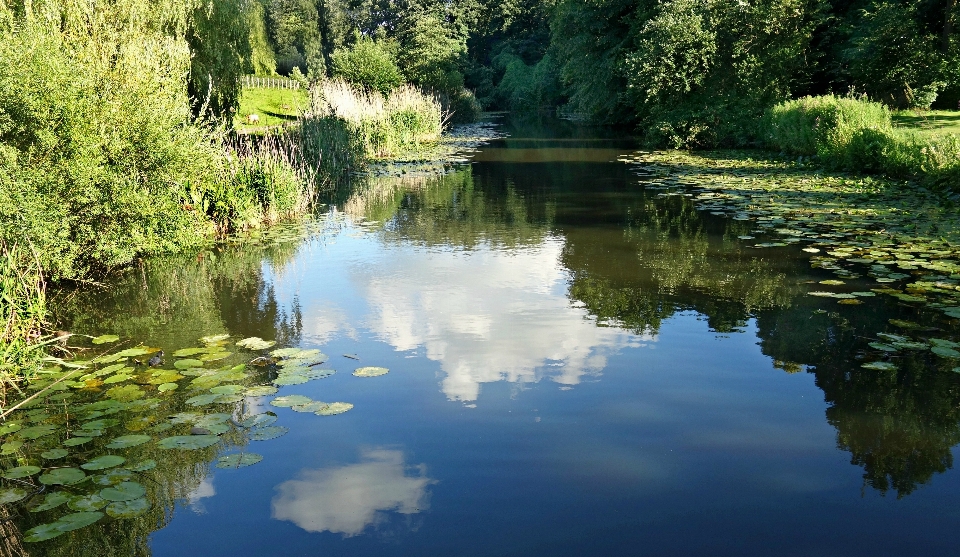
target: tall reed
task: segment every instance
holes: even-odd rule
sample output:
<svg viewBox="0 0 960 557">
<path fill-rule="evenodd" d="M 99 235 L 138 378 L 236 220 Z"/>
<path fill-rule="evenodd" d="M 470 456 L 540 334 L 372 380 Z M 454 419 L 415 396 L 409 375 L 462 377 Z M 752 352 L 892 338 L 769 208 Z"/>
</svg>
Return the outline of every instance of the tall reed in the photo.
<svg viewBox="0 0 960 557">
<path fill-rule="evenodd" d="M 45 284 L 39 259 L 33 251 L 0 241 L 0 316 L 3 320 L 3 328 L 0 334 L 0 392 L 5 392 L 8 387 L 16 387 L 22 380 L 31 376 L 38 370 L 44 354 L 42 348 L 49 342 L 42 336 L 47 314 Z"/>
</svg>

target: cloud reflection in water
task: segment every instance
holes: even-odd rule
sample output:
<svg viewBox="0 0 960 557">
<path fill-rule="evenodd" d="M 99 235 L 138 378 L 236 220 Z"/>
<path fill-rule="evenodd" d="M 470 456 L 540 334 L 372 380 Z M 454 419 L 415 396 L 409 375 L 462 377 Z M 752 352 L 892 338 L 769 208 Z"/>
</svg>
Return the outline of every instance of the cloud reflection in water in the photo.
<svg viewBox="0 0 960 557">
<path fill-rule="evenodd" d="M 326 469 L 302 470 L 297 479 L 287 481 L 275 487 L 278 492 L 272 502 L 272 515 L 273 519 L 290 521 L 308 532 L 329 532 L 340 533 L 347 537 L 361 534 L 366 528 L 386 521 L 388 511 L 411 516 L 429 508 L 429 494 L 427 487 L 436 482 L 425 476 L 425 465 L 412 467 L 405 465 L 402 452 L 398 450 L 373 449 L 362 451 L 361 463 Z"/>
</svg>

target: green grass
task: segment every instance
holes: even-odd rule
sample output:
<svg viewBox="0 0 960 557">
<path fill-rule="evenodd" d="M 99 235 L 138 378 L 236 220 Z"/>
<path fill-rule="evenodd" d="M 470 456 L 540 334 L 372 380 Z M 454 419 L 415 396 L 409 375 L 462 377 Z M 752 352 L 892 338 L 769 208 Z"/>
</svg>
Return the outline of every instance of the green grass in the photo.
<svg viewBox="0 0 960 557">
<path fill-rule="evenodd" d="M 937 110 L 919 111 L 908 111 L 895 112 L 892 117 L 893 123 L 898 127 L 914 129 L 929 135 L 960 134 L 960 111 Z"/>
<path fill-rule="evenodd" d="M 308 96 L 306 91 L 275 88 L 244 88 L 241 98 L 239 109 L 234 119 L 234 125 L 237 130 L 248 132 L 261 131 L 295 121 L 308 105 Z M 250 125 L 247 118 L 252 114 L 256 114 L 259 118 L 259 123 Z"/>
</svg>

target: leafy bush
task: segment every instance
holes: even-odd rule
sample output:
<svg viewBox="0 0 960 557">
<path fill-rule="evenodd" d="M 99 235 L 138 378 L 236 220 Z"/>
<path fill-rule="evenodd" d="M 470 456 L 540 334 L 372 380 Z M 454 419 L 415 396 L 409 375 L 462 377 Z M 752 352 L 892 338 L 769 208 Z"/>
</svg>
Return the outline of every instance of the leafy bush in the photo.
<svg viewBox="0 0 960 557">
<path fill-rule="evenodd" d="M 332 56 L 332 76 L 359 87 L 386 95 L 403 83 L 403 78 L 397 65 L 395 57 L 395 47 L 385 42 L 379 42 L 363 37 L 359 37 L 352 47 L 337 49 Z"/>
<path fill-rule="evenodd" d="M 505 72 L 497 87 L 496 93 L 502 101 L 502 105 L 519 112 L 537 110 L 547 107 L 555 106 L 559 101 L 561 94 L 558 67 L 552 55 L 548 53 L 534 65 L 528 65 L 519 57 L 506 50 L 494 59 L 494 66 Z"/>
<path fill-rule="evenodd" d="M 816 97 L 806 97 L 781 103 L 770 109 L 765 116 L 763 141 L 770 147 L 788 153 L 800 155 L 817 155 L 829 159 L 835 159 L 845 151 L 856 134 L 863 129 L 885 130 L 892 131 L 891 113 L 883 104 L 857 98 L 827 95 Z"/>
</svg>

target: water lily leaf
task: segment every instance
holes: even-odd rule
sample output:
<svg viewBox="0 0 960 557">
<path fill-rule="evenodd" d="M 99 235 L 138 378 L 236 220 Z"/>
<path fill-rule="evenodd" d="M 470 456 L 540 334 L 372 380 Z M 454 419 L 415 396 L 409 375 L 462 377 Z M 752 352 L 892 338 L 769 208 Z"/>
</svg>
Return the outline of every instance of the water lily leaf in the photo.
<svg viewBox="0 0 960 557">
<path fill-rule="evenodd" d="M 115 354 L 115 355 L 121 358 L 136 357 L 142 356 L 151 353 L 148 349 L 140 347 L 123 350 Z"/>
<path fill-rule="evenodd" d="M 246 390 L 244 393 L 245 396 L 255 397 L 266 396 L 272 395 L 277 393 L 278 389 L 273 386 L 257 386 Z"/>
<path fill-rule="evenodd" d="M 181 370 L 192 368 L 202 367 L 205 364 L 200 360 L 187 358 L 189 359 L 185 359 L 179 360 L 174 363 L 174 367 Z"/>
<path fill-rule="evenodd" d="M 831 279 L 832 280 L 823 280 L 819 282 L 820 284 L 829 285 L 842 285 L 846 284 L 844 281 Z"/>
<path fill-rule="evenodd" d="M 110 443 L 106 445 L 106 448 L 113 449 L 125 449 L 143 444 L 151 440 L 151 437 L 147 435 L 124 435 L 113 439 Z"/>
<path fill-rule="evenodd" d="M 100 491 L 100 496 L 109 501 L 129 501 L 143 497 L 146 493 L 145 488 L 140 484 L 136 482 L 125 481 L 120 483 L 115 486 L 105 488 Z"/>
<path fill-rule="evenodd" d="M 103 517 L 103 513 L 97 512 L 79 512 L 66 515 L 60 518 L 57 522 L 67 525 L 65 532 L 66 531 L 74 530 L 91 525 Z"/>
<path fill-rule="evenodd" d="M 220 395 L 214 394 L 205 394 L 192 397 L 186 400 L 185 403 L 192 406 L 203 406 L 208 405 L 213 403 L 217 400 Z"/>
<path fill-rule="evenodd" d="M 313 401 L 308 403 L 299 405 L 295 405 L 290 408 L 297 412 L 310 413 L 315 412 L 329 405 L 325 402 L 317 401 Z"/>
<path fill-rule="evenodd" d="M 55 433 L 57 429 L 57 427 L 53 425 L 37 425 L 39 426 L 34 426 L 23 429 L 18 432 L 18 437 L 25 440 L 33 440 Z"/>
<path fill-rule="evenodd" d="M 276 358 L 288 358 L 296 355 L 303 351 L 299 348 L 292 347 L 290 348 L 283 348 L 274 350 L 270 352 L 270 355 Z"/>
<path fill-rule="evenodd" d="M 233 395 L 243 393 L 247 388 L 241 385 L 232 384 L 230 385 L 223 385 L 212 388 L 210 390 L 211 393 L 221 395 Z"/>
<path fill-rule="evenodd" d="M 125 458 L 117 455 L 101 455 L 81 465 L 80 467 L 86 470 L 101 470 L 118 466 L 124 463 L 126 460 Z"/>
<path fill-rule="evenodd" d="M 94 483 L 104 486 L 110 486 L 117 485 L 123 482 L 132 481 L 136 480 L 136 475 L 131 470 L 127 469 L 115 468 L 117 469 L 110 470 L 93 478 Z"/>
<path fill-rule="evenodd" d="M 29 465 L 25 465 L 12 468 L 3 473 L 1 477 L 8 479 L 19 479 L 31 476 L 41 471 L 40 467 Z"/>
<path fill-rule="evenodd" d="M 60 448 L 54 448 L 40 453 L 40 456 L 45 459 L 52 460 L 63 458 L 69 454 L 68 450 Z"/>
<path fill-rule="evenodd" d="M 158 386 L 158 392 L 167 392 L 175 390 L 178 388 L 178 383 L 163 383 Z"/>
<path fill-rule="evenodd" d="M 92 512 L 80 512 L 67 515 L 52 523 L 44 524 L 40 525 L 29 530 L 25 533 L 24 541 L 31 542 L 37 542 L 51 539 L 70 531 L 88 526 L 103 518 L 103 513 L 91 511 Z"/>
<path fill-rule="evenodd" d="M 952 348 L 948 348 L 940 346 L 935 346 L 930 350 L 937 355 L 946 358 L 952 358 L 950 359 L 960 358 L 960 352 Z"/>
<path fill-rule="evenodd" d="M 120 337 L 116 335 L 107 334 L 101 335 L 92 339 L 91 342 L 98 345 L 101 344 L 112 343 L 118 341 Z"/>
<path fill-rule="evenodd" d="M 208 351 L 208 348 L 184 348 L 174 351 L 172 356 L 179 358 L 183 358 L 205 353 Z"/>
<path fill-rule="evenodd" d="M 876 342 L 869 343 L 870 347 L 875 349 L 887 352 L 896 352 L 899 350 L 895 347 L 887 344 Z"/>
<path fill-rule="evenodd" d="M 151 507 L 150 503 L 145 497 L 140 498 L 127 501 L 118 501 L 110 503 L 106 510 L 107 515 L 114 518 L 133 518 L 141 515 L 147 512 Z"/>
<path fill-rule="evenodd" d="M 264 456 L 254 453 L 238 453 L 223 456 L 218 459 L 216 465 L 217 468 L 240 468 L 249 466 L 261 462 Z"/>
<path fill-rule="evenodd" d="M 387 374 L 389 370 L 387 368 L 379 367 L 362 367 L 356 369 L 353 373 L 354 376 L 361 377 L 374 377 L 381 376 Z"/>
<path fill-rule="evenodd" d="M 58 468 L 49 471 L 41 475 L 37 480 L 44 485 L 72 485 L 81 482 L 86 478 L 86 474 L 81 470 L 77 468 Z"/>
<path fill-rule="evenodd" d="M 921 329 L 924 327 L 914 322 L 904 320 L 894 319 L 890 319 L 888 322 L 891 324 L 901 328 L 908 329 Z"/>
<path fill-rule="evenodd" d="M 16 432 L 22 429 L 23 426 L 19 423 L 14 422 L 12 423 L 7 423 L 0 427 L 0 436 L 5 435 Z"/>
<path fill-rule="evenodd" d="M 87 496 L 71 498 L 67 506 L 74 511 L 83 511 L 87 512 L 92 511 L 97 511 L 108 505 L 108 501 L 104 500 L 99 494 L 92 494 Z"/>
<path fill-rule="evenodd" d="M 236 345 L 245 348 L 252 350 L 264 350 L 273 347 L 276 343 L 276 341 L 266 341 L 258 337 L 250 337 L 237 342 Z"/>
<path fill-rule="evenodd" d="M 131 466 L 126 467 L 126 469 L 135 472 L 143 472 L 151 470 L 157 467 L 157 463 L 154 459 L 148 459 Z"/>
<path fill-rule="evenodd" d="M 225 341 L 230 338 L 230 334 L 219 334 L 213 335 L 205 336 L 200 339 L 201 342 L 208 345 L 214 344 Z"/>
<path fill-rule="evenodd" d="M 263 441 L 276 438 L 286 434 L 289 430 L 288 428 L 281 426 L 265 426 L 263 427 L 259 427 L 249 430 L 249 439 L 253 441 Z"/>
<path fill-rule="evenodd" d="M 840 299 L 837 304 L 846 305 L 862 305 L 863 303 L 861 300 L 849 298 L 850 299 Z"/>
<path fill-rule="evenodd" d="M 938 346 L 944 348 L 950 348 L 955 349 L 960 348 L 960 343 L 958 343 L 944 339 L 932 338 L 928 341 L 935 346 Z"/>
<path fill-rule="evenodd" d="M 310 379 L 302 375 L 296 374 L 281 374 L 272 382 L 277 386 L 288 386 L 306 383 Z"/>
<path fill-rule="evenodd" d="M 70 501 L 73 497 L 66 493 L 58 491 L 48 493 L 43 499 L 41 503 L 30 509 L 30 512 L 42 512 L 56 508 Z"/>
<path fill-rule="evenodd" d="M 170 423 L 175 424 L 181 424 L 192 423 L 197 420 L 200 416 L 200 414 L 193 412 L 184 412 L 169 416 Z"/>
<path fill-rule="evenodd" d="M 19 487 L 14 487 L 10 488 L 0 489 L 0 505 L 17 502 L 23 499 L 29 495 L 28 491 Z"/>
<path fill-rule="evenodd" d="M 861 365 L 862 368 L 873 370 L 884 371 L 892 371 L 897 369 L 895 365 L 889 362 L 884 362 L 878 361 L 876 362 L 871 362 Z"/>
<path fill-rule="evenodd" d="M 305 404 L 310 402 L 313 400 L 308 397 L 300 395 L 288 395 L 284 396 L 280 396 L 273 399 L 269 404 L 276 407 L 289 407 L 300 404 Z"/>
<path fill-rule="evenodd" d="M 233 353 L 223 351 L 225 352 L 208 353 L 201 356 L 200 360 L 204 362 L 209 362 L 221 360 L 229 357 Z"/>
<path fill-rule="evenodd" d="M 93 439 L 90 437 L 73 437 L 62 442 L 62 446 L 72 447 L 81 445 L 87 443 Z"/>
<path fill-rule="evenodd" d="M 113 399 L 123 402 L 129 402 L 144 397 L 146 393 L 135 385 L 127 385 L 123 386 L 114 387 L 106 391 L 106 396 Z"/>
<path fill-rule="evenodd" d="M 278 419 L 277 415 L 272 412 L 268 412 L 250 416 L 241 421 L 240 425 L 245 428 L 251 428 L 271 425 Z"/>
<path fill-rule="evenodd" d="M 920 342 L 904 341 L 900 341 L 898 342 L 893 342 L 892 345 L 898 349 L 915 350 L 925 350 L 930 347 L 925 343 Z"/>
<path fill-rule="evenodd" d="M 61 524 L 57 522 L 52 523 L 42 524 L 28 530 L 24 534 L 24 541 L 29 542 L 37 542 L 49 540 L 59 536 L 67 531 L 61 529 Z"/>
<path fill-rule="evenodd" d="M 239 402 L 243 400 L 243 395 L 233 395 L 227 394 L 225 395 L 218 395 L 214 402 L 222 404 L 227 404 Z"/>
<path fill-rule="evenodd" d="M 852 292 L 851 294 L 858 297 L 875 297 L 876 293 L 875 292 L 863 291 L 858 291 L 856 292 Z"/>
<path fill-rule="evenodd" d="M 324 416 L 331 416 L 344 413 L 354 408 L 354 405 L 350 403 L 340 402 L 335 402 L 329 404 L 315 412 L 317 415 Z"/>
<path fill-rule="evenodd" d="M 159 447 L 166 449 L 195 450 L 212 446 L 221 440 L 215 435 L 187 435 L 185 436 L 175 436 L 164 438 L 157 443 Z"/>
</svg>

